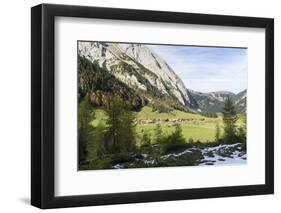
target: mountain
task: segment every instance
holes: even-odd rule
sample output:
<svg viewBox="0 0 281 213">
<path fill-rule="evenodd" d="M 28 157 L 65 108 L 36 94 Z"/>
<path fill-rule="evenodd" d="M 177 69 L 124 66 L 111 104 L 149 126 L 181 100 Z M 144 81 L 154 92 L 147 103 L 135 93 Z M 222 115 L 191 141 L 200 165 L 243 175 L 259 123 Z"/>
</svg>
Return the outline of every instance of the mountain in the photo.
<svg viewBox="0 0 281 213">
<path fill-rule="evenodd" d="M 229 96 L 233 100 L 237 113 L 246 112 L 246 90 L 236 94 L 226 91 L 221 91 L 206 93 L 199 92 L 187 89 L 182 81 L 164 59 L 147 46 L 142 44 L 133 44 L 78 41 L 78 69 L 79 91 L 79 98 L 83 97 L 88 93 L 92 102 L 98 106 L 102 106 L 110 103 L 111 98 L 118 96 L 138 110 L 145 105 L 150 104 L 158 111 L 177 109 L 189 111 L 214 112 L 222 112 L 224 104 L 224 100 Z"/>
<path fill-rule="evenodd" d="M 204 112 L 221 112 L 223 111 L 224 103 L 225 99 L 229 96 L 232 100 L 234 104 L 235 108 L 238 113 L 245 112 L 246 110 L 246 101 L 247 91 L 245 90 L 237 94 L 235 94 L 231 92 L 225 91 L 221 91 L 205 93 L 189 90 L 191 94 L 194 98 L 196 101 L 198 105 L 200 110 Z"/>
<path fill-rule="evenodd" d="M 122 46 L 127 54 L 145 67 L 150 70 L 160 78 L 161 78 L 168 87 L 169 91 L 183 104 L 196 109 L 197 105 L 192 98 L 181 79 L 180 79 L 169 65 L 159 56 L 149 48 L 147 46 L 140 44 L 129 44 L 131 45 Z"/>
<path fill-rule="evenodd" d="M 197 103 L 188 91 L 182 81 L 165 61 L 147 46 L 140 44 L 131 44 L 127 45 L 123 44 L 99 42 L 85 42 L 83 41 L 78 43 L 78 53 L 81 60 L 86 60 L 92 64 L 96 64 L 95 69 L 102 69 L 109 74 L 113 76 L 118 81 L 122 83 L 132 90 L 144 101 L 150 102 L 154 104 L 165 101 L 164 105 L 168 105 L 172 107 L 191 109 L 195 109 L 198 107 Z M 79 86 L 84 84 L 86 80 L 80 77 L 85 77 L 85 71 L 79 75 Z M 106 88 L 100 90 L 102 88 L 95 88 L 95 90 L 84 91 L 84 93 L 90 93 L 98 90 L 102 91 L 103 95 L 106 91 Z M 90 88 L 97 85 L 99 83 L 93 81 L 92 85 L 86 88 Z M 83 92 L 83 87 L 79 89 Z M 124 97 L 128 95 L 123 94 Z M 121 87 L 119 83 L 119 88 Z"/>
</svg>

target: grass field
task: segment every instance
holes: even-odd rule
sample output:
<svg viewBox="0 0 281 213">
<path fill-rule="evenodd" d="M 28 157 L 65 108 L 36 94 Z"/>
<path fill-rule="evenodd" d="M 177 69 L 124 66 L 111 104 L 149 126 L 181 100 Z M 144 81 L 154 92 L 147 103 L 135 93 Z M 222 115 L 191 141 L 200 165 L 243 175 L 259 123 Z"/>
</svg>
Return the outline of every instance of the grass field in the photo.
<svg viewBox="0 0 281 213">
<path fill-rule="evenodd" d="M 163 113 L 153 112 L 151 107 L 144 106 L 141 111 L 136 113 L 137 123 L 136 130 L 139 136 L 145 132 L 149 134 L 153 137 L 154 130 L 158 122 L 161 126 L 164 134 L 167 134 L 171 132 L 175 129 L 175 124 L 177 123 L 181 126 L 183 134 L 188 142 L 191 137 L 194 141 L 199 140 L 202 142 L 207 142 L 214 141 L 215 137 L 215 131 L 217 123 L 219 124 L 221 133 L 222 135 L 223 128 L 222 117 L 220 116 L 217 118 L 209 118 L 198 114 L 188 113 L 176 110 L 169 113 Z M 95 110 L 95 119 L 92 123 L 93 126 L 95 126 L 100 122 L 105 123 L 106 116 L 103 110 L 97 109 L 99 110 Z M 185 121 L 179 122 L 175 121 L 176 120 L 182 119 Z M 140 123 L 142 122 L 148 122 L 146 123 Z"/>
<path fill-rule="evenodd" d="M 209 118 L 198 114 L 188 113 L 176 110 L 175 110 L 170 113 L 162 113 L 152 112 L 151 108 L 146 106 L 140 111 L 142 112 L 137 113 L 137 120 L 156 120 L 156 123 L 149 124 L 137 124 L 137 132 L 147 131 L 147 133 L 152 134 L 154 130 L 157 123 L 160 123 L 162 128 L 163 132 L 168 134 L 174 130 L 173 124 L 178 123 L 174 120 L 185 119 L 183 122 L 178 122 L 183 130 L 183 134 L 188 142 L 191 137 L 194 141 L 199 140 L 202 142 L 209 142 L 215 140 L 215 133 L 216 125 L 219 124 L 222 133 L 222 117 L 214 118 Z"/>
</svg>

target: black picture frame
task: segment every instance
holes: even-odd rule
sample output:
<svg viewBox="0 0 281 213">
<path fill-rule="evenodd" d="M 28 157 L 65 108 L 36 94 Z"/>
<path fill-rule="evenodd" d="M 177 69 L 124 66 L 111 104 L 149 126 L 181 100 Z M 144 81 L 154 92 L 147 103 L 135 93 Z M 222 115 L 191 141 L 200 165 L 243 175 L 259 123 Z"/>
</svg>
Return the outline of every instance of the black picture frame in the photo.
<svg viewBox="0 0 281 213">
<path fill-rule="evenodd" d="M 274 20 L 270 18 L 263 18 L 217 15 L 140 10 L 122 9 L 95 7 L 42 4 L 31 8 L 31 102 L 31 194 L 31 204 L 42 209 L 51 208 L 70 207 L 128 203 L 149 202 L 190 199 L 207 198 L 269 194 L 274 193 Z M 266 33 L 265 64 L 266 105 L 265 152 L 265 184 L 259 185 L 233 186 L 207 188 L 154 191 L 102 194 L 63 196 L 57 197 L 54 195 L 55 183 L 54 157 L 55 141 L 54 135 L 55 129 L 55 111 L 54 58 L 54 21 L 57 16 L 69 17 L 92 18 L 154 22 L 191 24 L 264 28 Z"/>
</svg>

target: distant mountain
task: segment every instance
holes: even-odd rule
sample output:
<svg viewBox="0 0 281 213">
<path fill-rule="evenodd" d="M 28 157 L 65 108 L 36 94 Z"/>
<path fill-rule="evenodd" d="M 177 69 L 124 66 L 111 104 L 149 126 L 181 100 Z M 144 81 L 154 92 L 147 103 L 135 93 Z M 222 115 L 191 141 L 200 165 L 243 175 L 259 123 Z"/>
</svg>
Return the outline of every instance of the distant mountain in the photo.
<svg viewBox="0 0 281 213">
<path fill-rule="evenodd" d="M 165 104 L 168 105 L 178 107 L 184 107 L 187 109 L 196 109 L 198 106 L 196 102 L 186 88 L 181 80 L 167 63 L 147 46 L 140 44 L 133 44 L 125 45 L 113 43 L 95 42 L 79 42 L 78 47 L 78 51 L 79 57 L 87 60 L 91 63 L 96 64 L 102 69 L 112 75 L 118 80 L 134 91 L 139 96 L 149 102 L 154 103 L 165 99 Z M 82 84 L 86 80 L 80 79 Z M 94 86 L 98 83 L 93 81 Z M 79 75 L 80 78 L 84 75 Z M 93 91 L 87 91 L 90 93 Z"/>
<path fill-rule="evenodd" d="M 200 110 L 204 112 L 221 112 L 223 111 L 224 103 L 225 99 L 229 96 L 231 98 L 238 113 L 245 112 L 246 110 L 246 101 L 247 91 L 245 90 L 237 94 L 235 94 L 231 92 L 225 91 L 221 91 L 205 93 L 189 90 L 191 94 L 194 98 L 196 101 L 198 105 Z"/>
</svg>

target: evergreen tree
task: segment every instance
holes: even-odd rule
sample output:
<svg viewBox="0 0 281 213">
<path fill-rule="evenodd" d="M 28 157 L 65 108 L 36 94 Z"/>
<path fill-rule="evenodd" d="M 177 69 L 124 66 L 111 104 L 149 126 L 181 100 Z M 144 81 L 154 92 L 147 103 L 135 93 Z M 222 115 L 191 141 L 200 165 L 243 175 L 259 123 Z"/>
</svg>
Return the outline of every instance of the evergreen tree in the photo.
<svg viewBox="0 0 281 213">
<path fill-rule="evenodd" d="M 90 124 L 90 123 L 94 118 L 94 112 L 91 106 L 89 97 L 85 96 L 82 100 L 79 105 L 78 114 L 78 131 L 79 151 L 79 162 L 81 162 L 87 159 L 88 152 L 87 147 L 88 144 L 92 137 L 93 132 L 93 128 Z"/>
<path fill-rule="evenodd" d="M 126 109 L 122 117 L 122 133 L 121 131 L 122 137 L 122 143 L 123 143 L 122 147 L 122 151 L 125 152 L 129 152 L 134 150 L 135 149 L 136 139 L 136 118 L 135 114 L 131 111 Z"/>
<path fill-rule="evenodd" d="M 224 105 L 223 114 L 224 131 L 224 135 L 223 138 L 226 144 L 227 143 L 235 143 L 237 138 L 236 131 L 236 122 L 238 118 L 236 114 L 234 106 L 232 101 L 230 97 L 228 96 L 225 101 Z"/>
<path fill-rule="evenodd" d="M 161 141 L 163 137 L 162 133 L 162 129 L 160 123 L 157 123 L 154 131 L 155 137 L 155 143 L 161 143 Z"/>
<path fill-rule="evenodd" d="M 141 145 L 150 145 L 151 143 L 151 139 L 150 134 L 146 131 L 144 132 L 143 133 L 141 139 Z"/>
<path fill-rule="evenodd" d="M 238 137 L 240 142 L 245 143 L 246 143 L 247 131 L 247 119 L 246 114 L 242 114 L 244 115 L 241 115 L 240 119 L 241 121 L 241 125 L 238 129 Z"/>
<path fill-rule="evenodd" d="M 122 153 L 132 151 L 135 147 L 136 140 L 135 127 L 135 117 L 134 113 L 127 108 L 121 98 L 114 98 L 109 105 L 106 110 L 107 120 L 106 119 L 107 129 L 106 134 L 107 140 L 106 149 L 111 153 Z"/>
<path fill-rule="evenodd" d="M 121 99 L 117 98 L 112 100 L 109 106 L 107 107 L 106 112 L 107 118 L 106 122 L 107 126 L 107 142 L 106 146 L 108 151 L 111 152 L 120 152 L 121 150 L 121 143 L 122 137 L 121 133 L 122 123 L 122 117 L 124 113 L 124 107 L 123 109 Z"/>
<path fill-rule="evenodd" d="M 216 123 L 216 129 L 215 138 L 216 142 L 219 142 L 220 140 L 220 128 L 218 123 Z"/>
<path fill-rule="evenodd" d="M 175 131 L 168 135 L 167 136 L 163 136 L 161 140 L 161 144 L 160 145 L 162 154 L 163 154 L 167 153 L 176 149 L 182 145 L 186 143 L 186 141 L 182 133 L 182 129 L 179 124 L 177 124 L 175 130 Z"/>
<path fill-rule="evenodd" d="M 95 127 L 93 135 L 92 140 L 90 140 L 87 146 L 88 154 L 88 159 L 92 160 L 96 160 L 100 158 L 101 158 L 104 153 L 104 141 L 105 127 L 102 122 L 99 122 L 97 126 Z"/>
<path fill-rule="evenodd" d="M 186 141 L 182 133 L 182 129 L 180 125 L 178 124 L 176 124 L 175 130 L 172 134 L 172 139 L 173 143 L 178 144 L 184 144 Z"/>
</svg>

